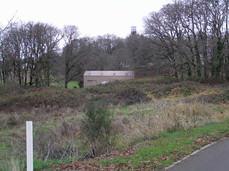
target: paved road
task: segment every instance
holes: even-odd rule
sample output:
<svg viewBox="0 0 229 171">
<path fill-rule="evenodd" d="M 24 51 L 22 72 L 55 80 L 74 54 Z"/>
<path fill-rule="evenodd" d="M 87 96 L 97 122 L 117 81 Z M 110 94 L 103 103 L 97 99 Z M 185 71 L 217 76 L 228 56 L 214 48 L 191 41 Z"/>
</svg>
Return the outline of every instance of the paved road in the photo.
<svg viewBox="0 0 229 171">
<path fill-rule="evenodd" d="M 168 171 L 229 171 L 229 138 L 227 138 L 222 140 L 217 143 L 210 146 L 191 156 L 177 164 L 173 167 L 165 170 Z"/>
</svg>

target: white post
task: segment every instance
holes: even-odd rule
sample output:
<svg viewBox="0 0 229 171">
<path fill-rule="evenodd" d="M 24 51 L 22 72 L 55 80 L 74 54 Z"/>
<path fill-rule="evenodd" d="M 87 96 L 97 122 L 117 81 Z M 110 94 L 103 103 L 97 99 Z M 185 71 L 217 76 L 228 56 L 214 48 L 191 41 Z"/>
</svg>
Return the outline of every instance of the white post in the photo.
<svg viewBox="0 0 229 171">
<path fill-rule="evenodd" d="M 26 144 L 27 160 L 27 171 L 33 171 L 33 128 L 32 121 L 26 121 Z"/>
</svg>

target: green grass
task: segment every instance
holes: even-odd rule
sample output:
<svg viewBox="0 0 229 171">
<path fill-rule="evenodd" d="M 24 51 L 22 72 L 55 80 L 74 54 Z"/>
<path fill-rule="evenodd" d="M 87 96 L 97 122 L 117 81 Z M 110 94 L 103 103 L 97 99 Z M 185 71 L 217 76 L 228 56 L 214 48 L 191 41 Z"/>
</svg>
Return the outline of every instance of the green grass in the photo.
<svg viewBox="0 0 229 171">
<path fill-rule="evenodd" d="M 75 88 L 79 88 L 78 83 L 79 82 L 74 81 L 70 81 L 68 84 L 68 88 L 71 89 Z"/>
<path fill-rule="evenodd" d="M 76 81 L 70 81 L 68 84 L 68 89 L 80 88 L 79 87 L 78 82 Z M 64 82 L 63 81 L 61 82 L 55 82 L 51 83 L 51 86 L 57 87 L 61 87 L 64 88 Z"/>
<path fill-rule="evenodd" d="M 213 108 L 215 112 L 224 113 L 224 112 L 229 110 L 228 108 L 224 108 L 220 106 L 217 106 Z"/>
<path fill-rule="evenodd" d="M 70 159 L 66 159 L 52 160 L 45 161 L 39 160 L 35 160 L 34 163 L 34 171 L 36 171 L 50 168 L 54 165 L 58 165 L 63 163 L 67 163 L 72 161 L 72 159 L 68 158 Z"/>
<path fill-rule="evenodd" d="M 10 145 L 3 142 L 0 142 L 0 153 L 1 151 L 0 156 L 0 162 L 2 159 L 3 161 L 6 155 L 7 157 L 7 154 L 10 149 Z"/>
<path fill-rule="evenodd" d="M 69 159 L 52 160 L 44 161 L 38 160 L 34 160 L 34 171 L 36 171 L 48 169 L 55 165 L 58 165 L 63 163 L 67 163 L 72 161 L 73 160 L 69 158 Z M 15 166 L 17 166 L 21 169 L 19 170 L 24 170 L 26 167 L 26 161 L 24 160 L 13 159 L 12 161 L 12 159 L 7 162 L 9 163 L 5 163 L 5 166 L 3 166 L 2 171 L 11 171 L 11 169 L 13 168 L 13 164 Z"/>
<path fill-rule="evenodd" d="M 160 169 L 165 167 L 179 159 L 189 154 L 214 140 L 218 139 L 223 135 L 229 132 L 228 125 L 229 127 L 229 121 L 223 121 L 225 122 L 216 123 L 196 128 L 191 129 L 186 131 L 184 130 L 178 132 L 170 133 L 166 133 L 160 134 L 158 138 L 154 140 L 150 140 L 142 144 L 142 146 L 137 149 L 135 154 L 131 156 L 123 156 L 112 159 L 105 160 L 101 160 L 99 164 L 117 164 L 122 163 L 129 164 L 135 168 L 141 167 L 145 165 L 150 165 L 151 168 L 156 168 Z"/>
<path fill-rule="evenodd" d="M 25 164 L 26 164 L 24 160 L 21 160 L 17 158 L 10 158 L 10 159 L 4 162 L 4 164 L 1 164 L 1 171 L 12 171 L 25 170 L 25 166 L 26 168 Z"/>
<path fill-rule="evenodd" d="M 130 105 L 121 107 L 119 108 L 119 112 L 124 115 L 128 115 L 143 114 L 154 114 L 158 112 L 156 111 L 164 111 L 166 107 L 167 108 L 171 106 L 176 106 L 177 104 L 177 102 L 176 101 L 166 100 L 156 100 L 156 101 L 148 103 Z"/>
</svg>

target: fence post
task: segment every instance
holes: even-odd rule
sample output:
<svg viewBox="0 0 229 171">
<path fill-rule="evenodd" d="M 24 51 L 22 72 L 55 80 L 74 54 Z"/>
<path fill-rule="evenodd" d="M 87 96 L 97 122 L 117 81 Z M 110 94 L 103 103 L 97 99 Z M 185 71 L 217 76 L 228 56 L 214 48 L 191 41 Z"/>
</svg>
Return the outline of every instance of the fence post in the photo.
<svg viewBox="0 0 229 171">
<path fill-rule="evenodd" d="M 27 171 L 33 171 L 33 126 L 32 121 L 26 121 L 26 144 L 27 160 Z"/>
</svg>

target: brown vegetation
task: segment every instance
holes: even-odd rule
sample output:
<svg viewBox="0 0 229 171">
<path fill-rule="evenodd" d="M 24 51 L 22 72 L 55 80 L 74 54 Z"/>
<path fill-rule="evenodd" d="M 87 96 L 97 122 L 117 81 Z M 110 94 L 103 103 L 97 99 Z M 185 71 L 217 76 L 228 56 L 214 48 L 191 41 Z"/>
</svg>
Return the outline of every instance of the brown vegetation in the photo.
<svg viewBox="0 0 229 171">
<path fill-rule="evenodd" d="M 8 148 L 12 150 L 7 153 L 13 155 L 18 154 L 18 156 L 25 153 L 25 136 L 25 130 L 24 125 L 26 120 L 34 120 L 35 133 L 34 148 L 36 152 L 36 158 L 42 160 L 72 158 L 77 159 L 82 156 L 88 151 L 90 143 L 94 146 L 98 154 L 103 154 L 112 149 L 127 147 L 152 138 L 159 132 L 172 132 L 203 125 L 207 123 L 220 121 L 229 118 L 228 101 L 228 84 L 214 85 L 204 84 L 192 81 L 179 81 L 171 79 L 169 83 L 168 79 L 154 78 L 156 79 L 139 79 L 121 82 L 116 82 L 84 89 L 74 89 L 70 90 L 61 88 L 51 87 L 28 88 L 16 87 L 12 89 L 5 87 L 0 90 L 0 104 L 3 106 L 0 110 L 1 117 L 0 126 L 1 130 L 6 130 L 6 132 L 0 132 L 2 142 L 6 144 L 10 144 Z M 90 100 L 98 101 L 106 101 L 106 106 L 113 115 L 111 119 L 110 132 L 103 128 L 98 129 L 99 134 L 104 136 L 100 136 L 95 139 L 90 139 L 94 129 L 94 127 L 89 135 L 81 129 L 90 130 L 82 125 L 85 114 L 85 110 L 86 103 Z M 109 132 L 118 134 L 114 138 L 108 134 Z"/>
</svg>

